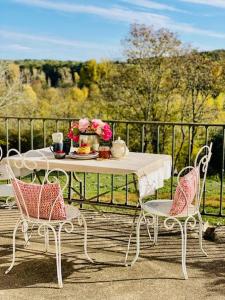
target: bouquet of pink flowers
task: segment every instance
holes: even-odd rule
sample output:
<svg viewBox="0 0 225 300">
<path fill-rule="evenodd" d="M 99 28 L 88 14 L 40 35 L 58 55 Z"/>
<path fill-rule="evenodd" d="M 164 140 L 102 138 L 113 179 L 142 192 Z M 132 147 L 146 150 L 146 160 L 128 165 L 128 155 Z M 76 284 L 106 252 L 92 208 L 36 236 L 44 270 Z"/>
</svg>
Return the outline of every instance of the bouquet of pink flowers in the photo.
<svg viewBox="0 0 225 300">
<path fill-rule="evenodd" d="M 68 134 L 68 137 L 75 142 L 78 142 L 80 134 L 88 134 L 93 133 L 91 134 L 96 134 L 101 137 L 104 141 L 108 141 L 110 140 L 112 136 L 112 132 L 110 126 L 106 123 L 99 119 L 94 119 L 90 122 L 87 118 L 83 118 L 78 121 L 73 122 Z"/>
</svg>

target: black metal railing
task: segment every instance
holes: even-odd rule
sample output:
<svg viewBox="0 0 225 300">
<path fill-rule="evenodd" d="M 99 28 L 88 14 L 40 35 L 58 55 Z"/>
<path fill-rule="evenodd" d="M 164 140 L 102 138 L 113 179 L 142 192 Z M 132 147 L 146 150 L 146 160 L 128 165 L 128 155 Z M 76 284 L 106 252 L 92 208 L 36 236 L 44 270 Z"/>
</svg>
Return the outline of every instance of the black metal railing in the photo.
<svg viewBox="0 0 225 300">
<path fill-rule="evenodd" d="M 216 162 L 216 170 L 214 170 L 215 166 L 210 166 L 212 178 L 207 181 L 203 196 L 202 205 L 202 213 L 207 215 L 218 216 L 225 216 L 223 204 L 224 196 L 224 175 L 225 153 L 225 124 L 191 123 L 152 122 L 134 121 L 125 121 L 105 120 L 111 125 L 113 132 L 113 138 L 120 136 L 125 140 L 131 151 L 143 152 L 164 153 L 172 155 L 172 172 L 170 182 L 165 187 L 156 193 L 155 197 L 165 196 L 172 198 L 175 185 L 175 178 L 178 171 L 185 165 L 191 165 L 197 150 L 204 144 L 209 144 L 210 140 L 215 139 L 215 135 L 222 137 L 217 148 L 218 153 L 212 153 Z M 61 131 L 66 135 L 73 119 L 37 118 L 0 117 L 0 140 L 5 152 L 13 147 L 23 152 L 29 149 L 35 149 L 47 146 L 51 144 L 51 134 L 55 131 Z M 101 204 L 115 206 L 131 207 L 135 205 L 133 200 L 129 199 L 129 195 L 135 194 L 129 184 L 130 180 L 128 175 L 123 180 L 119 177 L 113 175 L 102 183 L 102 175 L 95 174 L 95 183 L 93 183 L 93 176 L 89 179 L 87 174 L 83 174 L 83 194 L 88 194 L 87 188 L 88 180 L 90 180 L 89 189 L 93 189 L 96 184 L 96 194 L 101 195 L 101 189 L 104 189 L 106 181 L 111 186 L 110 199 L 102 199 L 98 195 L 95 200 L 95 204 Z M 122 180 L 125 187 L 117 193 L 119 198 L 124 197 L 124 201 L 116 200 L 117 185 L 121 187 Z"/>
</svg>

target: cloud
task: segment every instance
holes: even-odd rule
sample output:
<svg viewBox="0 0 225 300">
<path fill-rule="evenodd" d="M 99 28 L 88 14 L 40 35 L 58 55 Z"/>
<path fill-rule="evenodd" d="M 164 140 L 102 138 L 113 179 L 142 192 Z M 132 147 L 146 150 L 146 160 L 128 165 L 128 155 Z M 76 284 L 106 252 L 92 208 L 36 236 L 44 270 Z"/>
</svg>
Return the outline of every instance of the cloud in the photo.
<svg viewBox="0 0 225 300">
<path fill-rule="evenodd" d="M 109 50 L 118 50 L 118 47 L 113 45 L 102 45 L 98 43 L 85 42 L 81 41 L 71 40 L 53 37 L 38 35 L 24 33 L 11 31 L 8 31 L 0 29 L 0 36 L 7 39 L 20 40 L 21 42 L 21 39 L 27 41 L 45 42 L 45 43 L 49 44 L 53 44 L 63 46 L 67 46 L 77 48 L 83 48 Z M 19 48 L 19 45 L 16 46 Z M 26 47 L 24 46 L 24 48 L 28 48 Z"/>
<path fill-rule="evenodd" d="M 158 10 L 164 10 L 178 12 L 186 12 L 183 10 L 181 10 L 169 5 L 160 3 L 154 1 L 144 0 L 120 0 L 123 2 L 129 3 L 135 5 L 135 6 L 139 6 L 145 8 L 153 9 Z"/>
<path fill-rule="evenodd" d="M 204 5 L 212 6 L 214 7 L 225 8 L 225 0 L 181 0 L 179 1 L 186 2 L 195 4 Z"/>
<path fill-rule="evenodd" d="M 194 34 L 202 36 L 206 36 L 221 39 L 225 39 L 225 33 L 216 32 L 214 31 L 197 28 L 193 26 L 186 23 L 181 23 L 177 24 L 173 23 L 175 24 L 171 24 L 172 29 L 176 31 L 180 31 L 182 32 Z"/>
<path fill-rule="evenodd" d="M 48 0 L 13 0 L 14 2 L 46 9 L 64 12 L 73 13 L 82 13 L 96 15 L 108 19 L 122 22 L 131 23 L 137 22 L 155 26 L 156 28 L 163 27 L 168 28 L 171 30 L 180 32 L 185 33 L 189 33 L 202 36 L 206 36 L 215 38 L 224 39 L 225 35 L 224 33 L 216 32 L 207 29 L 203 29 L 199 28 L 187 23 L 179 23 L 174 21 L 169 17 L 162 14 L 156 14 L 137 10 L 133 10 L 121 7 L 112 7 L 108 8 L 97 6 L 86 5 L 72 4 L 65 2 L 55 2 Z M 153 5 L 157 6 L 155 2 L 151 1 L 141 0 L 121 0 L 123 1 L 127 1 L 135 3 L 139 5 Z M 211 2 L 206 0 L 179 0 L 184 1 L 207 2 Z M 69 41 L 60 40 L 61 44 L 65 42 L 68 45 L 77 43 Z M 170 6 L 158 3 L 158 7 L 170 7 Z M 224 3 L 225 1 L 220 0 L 215 0 L 213 1 L 218 2 Z M 54 39 L 50 39 L 52 43 L 58 43 Z"/>
<path fill-rule="evenodd" d="M 0 45 L 0 49 L 3 50 L 9 50 L 24 51 L 28 51 L 33 49 L 30 47 L 25 46 L 18 44 L 6 44 L 4 45 Z"/>
<path fill-rule="evenodd" d="M 170 21 L 168 17 L 163 15 L 138 11 L 124 8 L 116 7 L 107 8 L 98 6 L 72 4 L 64 2 L 58 2 L 39 0 L 14 0 L 14 2 L 24 4 L 26 5 L 39 7 L 52 10 L 71 13 L 83 13 L 95 15 L 111 20 L 115 20 L 118 21 L 131 23 L 135 21 L 150 24 L 148 23 L 154 24 L 157 26 L 166 26 L 167 22 Z"/>
</svg>

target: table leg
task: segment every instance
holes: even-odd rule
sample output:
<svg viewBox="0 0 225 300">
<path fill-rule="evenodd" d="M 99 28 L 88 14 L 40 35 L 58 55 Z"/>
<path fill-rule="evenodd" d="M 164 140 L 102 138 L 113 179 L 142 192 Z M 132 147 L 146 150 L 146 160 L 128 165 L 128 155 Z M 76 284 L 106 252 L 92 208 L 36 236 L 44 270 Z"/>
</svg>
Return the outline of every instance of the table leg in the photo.
<svg viewBox="0 0 225 300">
<path fill-rule="evenodd" d="M 80 200 L 85 200 L 83 201 L 87 200 L 85 196 L 84 198 L 83 188 L 83 184 L 82 181 L 77 175 L 74 171 L 73 173 L 73 177 L 79 184 L 79 192 L 72 187 L 71 185 L 72 179 L 69 182 L 70 198 L 68 199 L 71 199 L 71 188 L 80 198 Z M 102 216 L 105 218 L 107 218 L 103 212 L 93 203 L 89 202 L 88 206 L 89 205 L 91 205 L 95 211 L 96 211 Z M 82 208 L 82 204 L 80 204 L 80 208 Z M 73 202 L 72 201 L 70 202 L 69 203 L 69 204 Z"/>
<path fill-rule="evenodd" d="M 124 263 L 126 267 L 127 265 L 128 267 L 127 260 L 129 253 L 131 240 L 135 226 L 135 221 L 136 223 L 137 214 L 139 205 L 139 201 L 136 207 L 133 219 L 131 228 L 128 242 L 126 254 Z"/>
<path fill-rule="evenodd" d="M 138 202 L 136 206 L 135 212 L 134 214 L 131 228 L 128 242 L 126 254 L 124 263 L 126 267 L 127 265 L 128 267 L 127 261 L 129 253 L 131 240 L 134 230 L 135 226 L 136 219 L 138 214 L 138 209 L 140 204 L 139 199 L 139 193 L 137 185 L 137 181 L 135 177 L 135 174 L 133 174 L 133 179 L 136 195 L 137 193 L 138 198 Z"/>
<path fill-rule="evenodd" d="M 138 202 L 136 207 L 135 212 L 133 219 L 133 220 L 129 237 L 127 248 L 124 264 L 126 265 L 124 266 L 128 266 L 127 261 L 129 253 L 130 245 L 132 236 L 135 228 L 135 224 L 137 217 L 138 214 L 137 214 L 140 203 L 141 203 L 139 197 L 139 193 L 137 185 L 137 181 L 134 174 L 133 173 L 133 178 L 134 182 L 135 190 L 138 197 Z M 145 222 L 148 234 L 150 241 L 152 240 L 150 231 L 149 230 L 148 223 L 145 214 L 143 214 L 143 218 Z M 140 215 L 142 212 L 141 210 Z M 136 238 L 138 238 L 137 236 Z"/>
<path fill-rule="evenodd" d="M 71 204 L 71 194 L 72 180 L 72 172 L 69 172 L 69 176 L 68 189 L 68 204 Z"/>
</svg>

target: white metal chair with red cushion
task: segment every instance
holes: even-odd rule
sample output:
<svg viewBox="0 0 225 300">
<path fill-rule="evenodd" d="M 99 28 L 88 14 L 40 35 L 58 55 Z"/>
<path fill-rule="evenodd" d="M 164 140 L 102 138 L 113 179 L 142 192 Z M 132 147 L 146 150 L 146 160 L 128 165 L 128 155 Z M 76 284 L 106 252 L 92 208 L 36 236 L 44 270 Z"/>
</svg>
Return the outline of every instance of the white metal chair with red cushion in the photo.
<svg viewBox="0 0 225 300">
<path fill-rule="evenodd" d="M 30 225 L 32 230 L 37 225 L 39 235 L 44 236 L 45 242 L 45 249 L 48 250 L 49 236 L 50 229 L 53 233 L 55 241 L 56 260 L 58 284 L 60 288 L 63 286 L 61 267 L 61 233 L 64 228 L 64 232 L 71 233 L 74 229 L 74 221 L 78 219 L 78 224 L 84 226 L 84 251 L 86 256 L 89 261 L 93 262 L 87 252 L 87 227 L 85 219 L 77 207 L 70 205 L 65 205 L 63 197 L 63 193 L 67 186 L 69 181 L 67 173 L 64 170 L 58 169 L 49 170 L 48 161 L 42 152 L 31 150 L 22 155 L 16 149 L 12 149 L 8 152 L 7 159 L 7 167 L 10 174 L 12 185 L 14 192 L 17 205 L 20 211 L 20 217 L 14 228 L 13 237 L 13 259 L 11 264 L 5 273 L 7 274 L 13 267 L 15 262 L 16 246 L 16 234 L 20 224 L 27 233 Z M 45 172 L 42 185 L 34 183 L 35 180 L 31 183 L 24 182 L 16 178 L 14 172 L 23 169 L 33 170 L 37 169 L 36 164 L 30 157 L 34 157 L 34 155 L 39 157 L 39 159 L 43 160 L 43 168 Z M 16 156 L 11 156 L 12 154 L 16 154 Z"/>
<path fill-rule="evenodd" d="M 148 219 L 148 224 L 152 224 L 154 228 L 154 244 L 157 244 L 158 234 L 158 218 L 160 217 L 164 218 L 164 226 L 168 229 L 172 229 L 176 223 L 178 224 L 181 232 L 182 244 L 182 269 L 185 279 L 188 279 L 186 267 L 186 256 L 187 234 L 187 229 L 188 225 L 193 228 L 197 225 L 196 218 L 197 217 L 199 221 L 199 242 L 202 252 L 207 255 L 202 246 L 202 230 L 203 226 L 202 222 L 202 218 L 199 210 L 205 183 L 208 166 L 212 153 L 212 142 L 209 146 L 205 146 L 200 149 L 195 160 L 194 167 L 191 166 L 183 168 L 177 176 L 178 185 L 173 200 L 155 200 L 144 202 L 140 199 L 139 199 L 141 206 L 141 212 L 137 222 L 136 233 L 136 253 L 135 257 L 131 263 L 132 267 L 138 258 L 140 250 L 140 226 L 143 220 L 146 222 L 146 218 L 150 217 L 154 221 L 150 222 Z M 188 169 L 189 173 L 181 177 Z M 200 174 L 202 174 L 202 179 L 200 179 Z"/>
</svg>

